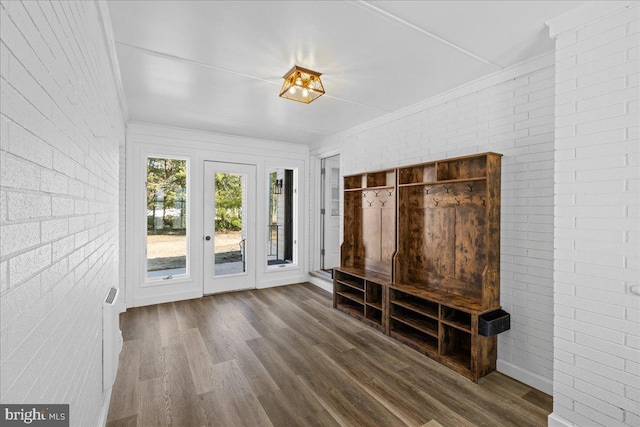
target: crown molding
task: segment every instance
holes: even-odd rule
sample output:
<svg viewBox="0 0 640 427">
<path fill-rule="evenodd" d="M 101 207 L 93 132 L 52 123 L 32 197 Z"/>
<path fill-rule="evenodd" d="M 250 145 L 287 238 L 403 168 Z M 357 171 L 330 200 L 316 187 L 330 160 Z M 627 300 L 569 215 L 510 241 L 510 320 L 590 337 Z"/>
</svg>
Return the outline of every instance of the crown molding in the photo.
<svg viewBox="0 0 640 427">
<path fill-rule="evenodd" d="M 546 22 L 545 23 L 549 29 L 549 36 L 554 39 L 567 32 L 575 30 L 585 25 L 598 21 L 611 14 L 638 4 L 638 1 L 591 1 Z"/>
<path fill-rule="evenodd" d="M 129 117 L 129 113 L 127 104 L 117 55 L 115 38 L 113 32 L 113 28 L 108 7 L 108 2 L 105 0 L 96 0 L 97 8 L 104 35 L 113 77 L 118 93 L 119 102 L 124 116 L 126 127 Z"/>
<path fill-rule="evenodd" d="M 334 141 L 351 136 L 372 128 L 381 126 L 445 103 L 481 90 L 530 73 L 555 64 L 555 51 L 550 51 L 507 68 L 500 70 L 427 99 L 387 114 L 310 144 L 311 151 L 319 148 L 328 141 Z"/>
</svg>

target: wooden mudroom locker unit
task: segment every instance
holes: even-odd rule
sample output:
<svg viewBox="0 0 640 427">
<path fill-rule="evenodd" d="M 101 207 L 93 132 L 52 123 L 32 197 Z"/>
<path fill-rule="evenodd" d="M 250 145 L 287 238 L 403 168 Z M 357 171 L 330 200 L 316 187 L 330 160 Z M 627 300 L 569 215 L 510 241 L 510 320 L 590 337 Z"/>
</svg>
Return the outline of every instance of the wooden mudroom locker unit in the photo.
<svg viewBox="0 0 640 427">
<path fill-rule="evenodd" d="M 500 310 L 500 207 L 501 153 L 484 153 L 344 177 L 344 231 L 340 267 L 334 270 L 334 307 L 364 322 L 474 381 L 496 369 L 497 337 L 480 335 L 478 326 L 482 316 Z"/>
</svg>

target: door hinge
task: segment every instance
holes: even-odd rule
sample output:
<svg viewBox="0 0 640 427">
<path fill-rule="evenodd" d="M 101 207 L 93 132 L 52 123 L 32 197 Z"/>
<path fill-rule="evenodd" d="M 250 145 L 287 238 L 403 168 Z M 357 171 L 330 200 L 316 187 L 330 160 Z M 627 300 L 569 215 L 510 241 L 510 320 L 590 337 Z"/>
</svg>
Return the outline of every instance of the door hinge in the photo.
<svg viewBox="0 0 640 427">
<path fill-rule="evenodd" d="M 321 249 L 321 255 L 324 256 L 325 254 L 325 249 Z"/>
<path fill-rule="evenodd" d="M 326 173 L 326 168 L 321 168 L 321 175 L 325 175 Z"/>
<path fill-rule="evenodd" d="M 326 211 L 323 207 L 320 211 L 321 215 L 325 215 L 326 213 Z"/>
</svg>

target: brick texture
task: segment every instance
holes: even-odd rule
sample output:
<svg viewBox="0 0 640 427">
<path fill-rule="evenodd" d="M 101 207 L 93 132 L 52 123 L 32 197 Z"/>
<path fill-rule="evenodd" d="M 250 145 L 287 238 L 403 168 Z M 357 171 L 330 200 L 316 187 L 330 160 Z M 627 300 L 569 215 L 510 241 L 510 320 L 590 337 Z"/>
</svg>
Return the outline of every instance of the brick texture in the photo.
<svg viewBox="0 0 640 427">
<path fill-rule="evenodd" d="M 125 121 L 120 105 L 103 27 L 96 2 L 40 2 L 0 1 L 0 83 L 2 93 L 0 111 L 0 314 L 0 400 L 4 403 L 69 403 L 71 407 L 71 425 L 96 425 L 103 400 L 102 381 L 102 301 L 109 287 L 118 284 L 118 244 L 120 147 L 124 145 Z"/>
<path fill-rule="evenodd" d="M 639 7 L 637 2 L 631 6 L 583 24 L 558 36 L 556 44 L 556 63 L 563 65 L 556 69 L 556 108 L 554 281 L 555 331 L 554 416 L 574 425 L 640 426 L 640 348 L 640 295 L 640 256 L 639 249 L 640 223 L 640 155 L 638 103 L 640 92 L 638 85 L 640 37 L 638 33 Z"/>
</svg>

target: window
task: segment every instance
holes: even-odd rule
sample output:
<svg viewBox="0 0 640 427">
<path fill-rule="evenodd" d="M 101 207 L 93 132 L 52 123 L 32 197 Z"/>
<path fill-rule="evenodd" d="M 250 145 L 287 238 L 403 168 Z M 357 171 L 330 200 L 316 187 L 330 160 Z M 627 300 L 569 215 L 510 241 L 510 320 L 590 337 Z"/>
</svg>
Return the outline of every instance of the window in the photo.
<svg viewBox="0 0 640 427">
<path fill-rule="evenodd" d="M 178 159 L 147 157 L 147 170 L 146 193 L 147 202 L 146 275 L 147 279 L 169 279 L 179 276 L 184 276 L 188 274 L 187 215 L 187 161 Z"/>
<path fill-rule="evenodd" d="M 269 199 L 268 220 L 267 265 L 271 267 L 283 267 L 296 263 L 296 255 L 297 233 L 296 216 L 297 197 L 296 174 L 294 169 L 278 168 L 268 171 Z"/>
</svg>

